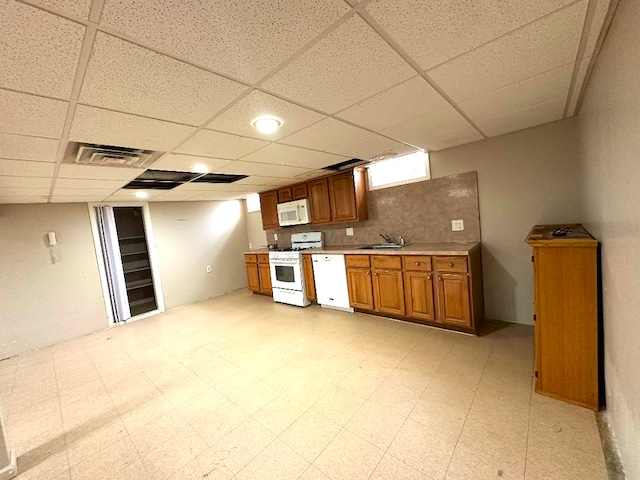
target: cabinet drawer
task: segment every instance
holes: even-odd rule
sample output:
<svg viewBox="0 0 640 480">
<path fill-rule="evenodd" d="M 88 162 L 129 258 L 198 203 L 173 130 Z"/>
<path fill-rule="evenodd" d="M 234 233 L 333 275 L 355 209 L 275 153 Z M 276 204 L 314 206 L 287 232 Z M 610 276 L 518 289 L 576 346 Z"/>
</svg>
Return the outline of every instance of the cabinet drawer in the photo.
<svg viewBox="0 0 640 480">
<path fill-rule="evenodd" d="M 255 254 L 245 254 L 245 262 L 248 263 L 257 263 L 257 255 Z"/>
<path fill-rule="evenodd" d="M 265 253 L 263 254 L 258 254 L 257 257 L 258 257 L 257 260 L 259 264 L 269 264 L 269 254 Z"/>
<path fill-rule="evenodd" d="M 455 257 L 436 257 L 436 268 L 438 272 L 457 272 L 464 273 L 468 272 L 467 257 L 465 256 L 457 256 Z"/>
<path fill-rule="evenodd" d="M 294 185 L 292 188 L 292 194 L 293 200 L 303 199 L 308 197 L 308 192 L 307 185 L 308 184 L 304 183 L 302 184 Z"/>
<path fill-rule="evenodd" d="M 402 268 L 401 257 L 393 255 L 376 255 L 371 257 L 372 265 L 374 268 L 381 269 L 396 269 L 400 270 Z"/>
<path fill-rule="evenodd" d="M 366 268 L 370 266 L 370 262 L 369 255 L 346 255 L 345 257 L 346 267 L 361 267 Z"/>
<path fill-rule="evenodd" d="M 431 256 L 411 256 L 404 256 L 403 261 L 404 269 L 410 271 L 432 271 Z"/>
</svg>

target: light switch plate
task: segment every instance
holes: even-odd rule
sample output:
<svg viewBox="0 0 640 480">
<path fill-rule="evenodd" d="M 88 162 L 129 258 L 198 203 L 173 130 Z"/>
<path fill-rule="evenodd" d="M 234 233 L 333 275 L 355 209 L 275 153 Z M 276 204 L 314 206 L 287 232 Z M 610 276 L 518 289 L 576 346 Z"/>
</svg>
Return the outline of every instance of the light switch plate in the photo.
<svg viewBox="0 0 640 480">
<path fill-rule="evenodd" d="M 464 229 L 464 221 L 461 219 L 457 219 L 459 220 L 452 220 L 451 223 L 452 227 L 452 231 L 463 231 Z"/>
<path fill-rule="evenodd" d="M 346 236 L 353 236 L 354 234 L 354 229 L 352 228 L 346 228 Z"/>
<path fill-rule="evenodd" d="M 274 240 L 276 240 L 277 242 L 278 238 L 278 234 L 276 234 L 278 233 L 274 234 Z"/>
</svg>

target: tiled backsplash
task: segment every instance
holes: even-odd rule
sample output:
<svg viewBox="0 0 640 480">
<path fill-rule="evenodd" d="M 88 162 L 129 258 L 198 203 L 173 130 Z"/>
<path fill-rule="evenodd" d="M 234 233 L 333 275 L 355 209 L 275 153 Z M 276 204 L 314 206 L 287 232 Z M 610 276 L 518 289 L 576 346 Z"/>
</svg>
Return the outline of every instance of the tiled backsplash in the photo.
<svg viewBox="0 0 640 480">
<path fill-rule="evenodd" d="M 400 186 L 371 191 L 367 193 L 369 221 L 330 225 L 304 225 L 267 231 L 268 242 L 289 245 L 291 233 L 314 231 L 323 231 L 325 245 L 348 245 L 378 243 L 382 241 L 378 233 L 390 235 L 395 241 L 401 234 L 409 243 L 455 242 L 470 242 L 481 241 L 477 178 L 476 172 L 470 172 Z M 464 230 L 454 232 L 451 228 L 451 220 L 464 220 Z M 354 228 L 354 236 L 347 236 L 345 230 L 348 226 Z M 274 240 L 274 233 L 278 233 L 278 241 Z"/>
</svg>

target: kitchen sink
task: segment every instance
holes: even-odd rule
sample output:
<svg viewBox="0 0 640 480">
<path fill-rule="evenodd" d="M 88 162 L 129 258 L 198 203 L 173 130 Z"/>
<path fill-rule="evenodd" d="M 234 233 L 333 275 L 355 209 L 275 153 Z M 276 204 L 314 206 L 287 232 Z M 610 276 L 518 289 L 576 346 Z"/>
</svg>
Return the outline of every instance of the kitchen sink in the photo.
<svg viewBox="0 0 640 480">
<path fill-rule="evenodd" d="M 358 248 L 359 249 L 369 249 L 373 250 L 376 249 L 399 249 L 404 247 L 406 245 L 392 244 L 376 244 L 374 245 L 365 245 Z"/>
</svg>

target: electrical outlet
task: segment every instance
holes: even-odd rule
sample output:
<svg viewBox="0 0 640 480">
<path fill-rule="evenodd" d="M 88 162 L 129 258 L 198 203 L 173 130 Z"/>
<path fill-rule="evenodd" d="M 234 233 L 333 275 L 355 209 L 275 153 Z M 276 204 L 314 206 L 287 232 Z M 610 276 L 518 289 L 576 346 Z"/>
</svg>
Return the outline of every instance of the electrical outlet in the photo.
<svg viewBox="0 0 640 480">
<path fill-rule="evenodd" d="M 278 233 L 274 234 L 274 240 L 276 240 L 277 242 L 278 238 L 278 234 L 276 234 Z"/>
<path fill-rule="evenodd" d="M 457 220 L 452 220 L 451 223 L 452 227 L 452 231 L 463 231 L 464 229 L 464 221 L 461 219 Z"/>
<path fill-rule="evenodd" d="M 354 229 L 352 228 L 346 228 L 346 236 L 353 236 L 354 234 Z"/>
<path fill-rule="evenodd" d="M 250 251 L 252 248 L 252 244 L 253 243 L 249 242 L 249 247 Z"/>
<path fill-rule="evenodd" d="M 207 273 L 211 273 L 212 271 L 212 267 L 210 266 L 206 266 L 206 271 Z"/>
</svg>

